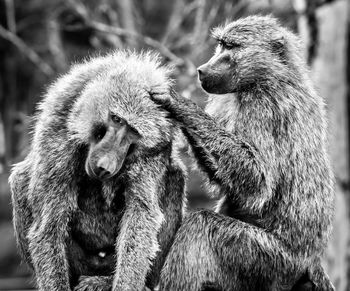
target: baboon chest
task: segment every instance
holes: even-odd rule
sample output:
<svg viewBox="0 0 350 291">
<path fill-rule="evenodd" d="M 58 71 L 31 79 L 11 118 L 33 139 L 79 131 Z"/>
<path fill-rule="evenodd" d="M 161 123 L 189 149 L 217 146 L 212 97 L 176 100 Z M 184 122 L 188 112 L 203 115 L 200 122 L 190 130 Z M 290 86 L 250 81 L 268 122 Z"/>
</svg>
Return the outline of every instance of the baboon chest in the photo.
<svg viewBox="0 0 350 291">
<path fill-rule="evenodd" d="M 78 200 L 78 209 L 73 215 L 70 225 L 70 235 L 71 241 L 68 250 L 71 263 L 71 268 L 73 273 L 81 275 L 108 275 L 114 270 L 115 262 L 115 244 L 119 229 L 119 224 L 123 214 L 125 206 L 124 193 L 124 187 L 121 185 L 117 185 L 110 191 L 115 193 L 111 203 L 107 203 L 103 191 L 106 191 L 101 182 L 84 179 L 84 182 L 79 183 Z"/>
</svg>

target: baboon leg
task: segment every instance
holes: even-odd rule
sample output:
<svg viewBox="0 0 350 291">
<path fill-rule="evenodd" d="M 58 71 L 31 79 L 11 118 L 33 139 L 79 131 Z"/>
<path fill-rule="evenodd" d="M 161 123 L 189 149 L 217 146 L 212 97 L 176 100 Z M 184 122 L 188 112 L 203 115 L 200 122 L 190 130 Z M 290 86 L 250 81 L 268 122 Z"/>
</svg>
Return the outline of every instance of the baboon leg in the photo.
<svg viewBox="0 0 350 291">
<path fill-rule="evenodd" d="M 81 276 L 79 279 L 78 285 L 74 288 L 74 291 L 111 291 L 112 289 L 112 283 L 113 277 L 111 276 Z"/>
<path fill-rule="evenodd" d="M 313 266 L 310 270 L 310 275 L 309 275 L 311 280 L 314 284 L 314 291 L 332 291 L 336 290 L 329 278 L 323 267 L 322 266 L 319 257 Z"/>
<path fill-rule="evenodd" d="M 74 291 L 112 291 L 112 286 L 113 276 L 81 276 L 78 284 L 74 289 Z M 143 287 L 142 291 L 150 291 L 154 289 L 150 289 L 145 286 L 146 287 Z"/>
<path fill-rule="evenodd" d="M 313 291 L 315 290 L 315 286 L 313 282 L 310 279 L 308 274 L 306 273 L 300 277 L 296 283 L 292 288 L 291 291 Z"/>
<path fill-rule="evenodd" d="M 302 273 L 296 270 L 292 260 L 275 237 L 261 229 L 238 220 L 206 210 L 200 210 L 189 215 L 180 228 L 162 271 L 160 285 L 160 290 L 196 290 L 290 290 L 293 282 L 277 282 L 277 278 L 283 277 L 288 278 L 295 277 L 290 274 L 296 272 L 295 279 Z M 266 277 L 261 276 L 266 273 Z"/>
<path fill-rule="evenodd" d="M 209 285 L 220 281 L 220 266 L 215 254 L 215 250 L 210 245 L 208 239 L 208 229 L 206 229 L 200 221 L 200 215 L 193 214 L 184 220 L 184 222 L 178 232 L 174 242 L 167 257 L 165 264 L 162 270 L 160 281 L 160 290 L 191 290 L 198 291 L 204 289 L 202 285 L 204 283 Z"/>
<path fill-rule="evenodd" d="M 307 273 L 306 272 L 300 277 L 291 290 L 292 291 L 334 291 L 335 289 L 327 274 L 322 266 L 321 261 L 318 256 L 310 268 L 309 266 Z"/>
</svg>

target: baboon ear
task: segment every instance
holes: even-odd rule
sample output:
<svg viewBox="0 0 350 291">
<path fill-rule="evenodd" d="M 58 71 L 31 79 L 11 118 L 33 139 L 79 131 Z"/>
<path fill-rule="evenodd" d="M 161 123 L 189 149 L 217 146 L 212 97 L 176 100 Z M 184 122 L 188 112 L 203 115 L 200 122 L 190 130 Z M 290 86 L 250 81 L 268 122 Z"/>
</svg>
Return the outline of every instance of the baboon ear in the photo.
<svg viewBox="0 0 350 291">
<path fill-rule="evenodd" d="M 271 40 L 272 51 L 273 50 L 275 52 L 279 52 L 283 50 L 285 50 L 286 45 L 286 41 L 284 37 L 285 36 L 277 36 Z"/>
<path fill-rule="evenodd" d="M 272 52 L 279 56 L 279 57 L 282 62 L 286 62 L 287 58 L 287 43 L 285 38 L 283 37 L 285 36 L 277 36 L 271 40 L 271 46 Z"/>
</svg>

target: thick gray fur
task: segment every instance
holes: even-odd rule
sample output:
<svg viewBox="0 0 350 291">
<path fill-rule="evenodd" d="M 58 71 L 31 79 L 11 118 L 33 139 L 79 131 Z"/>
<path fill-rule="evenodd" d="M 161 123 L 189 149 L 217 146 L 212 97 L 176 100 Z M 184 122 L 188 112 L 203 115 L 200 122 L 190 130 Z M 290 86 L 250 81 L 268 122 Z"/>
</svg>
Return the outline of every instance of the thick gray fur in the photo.
<svg viewBox="0 0 350 291">
<path fill-rule="evenodd" d="M 174 139 L 180 130 L 167 117 L 167 113 L 160 110 L 149 98 L 150 94 L 169 94 L 171 83 L 169 79 L 170 68 L 161 66 L 157 55 L 151 53 L 137 54 L 126 52 L 117 52 L 106 56 L 94 58 L 73 66 L 70 72 L 58 79 L 49 89 L 39 107 L 29 154 L 24 161 L 15 165 L 9 180 L 11 185 L 15 231 L 18 245 L 23 257 L 34 269 L 39 290 L 51 291 L 68 290 L 74 287 L 78 290 L 110 290 L 113 283 L 113 290 L 142 290 L 145 284 L 152 289 L 158 283 L 160 270 L 182 219 L 184 208 L 185 179 L 183 166 L 178 157 Z M 133 158 L 124 164 L 122 172 L 117 177 L 104 181 L 93 180 L 87 176 L 84 167 L 92 127 L 95 122 L 102 122 L 110 110 L 121 116 L 140 133 L 141 137 Z"/>
<path fill-rule="evenodd" d="M 308 273 L 314 283 L 313 290 L 334 290 L 332 285 L 322 269 L 319 260 L 325 249 L 331 230 L 334 205 L 333 177 L 327 152 L 325 107 L 323 101 L 314 88 L 303 60 L 298 38 L 271 17 L 250 16 L 214 30 L 214 36 L 220 43 L 214 56 L 208 63 L 210 68 L 216 61 L 218 66 L 212 69 L 210 80 L 202 84 L 203 88 L 219 95 L 210 95 L 205 114 L 195 103 L 174 94 L 170 96 L 154 96 L 153 100 L 169 111 L 173 119 L 182 126 L 202 170 L 208 175 L 214 195 L 221 198 L 216 211 L 200 210 L 188 215 L 180 228 L 162 271 L 160 290 L 291 290 L 295 282 Z"/>
</svg>

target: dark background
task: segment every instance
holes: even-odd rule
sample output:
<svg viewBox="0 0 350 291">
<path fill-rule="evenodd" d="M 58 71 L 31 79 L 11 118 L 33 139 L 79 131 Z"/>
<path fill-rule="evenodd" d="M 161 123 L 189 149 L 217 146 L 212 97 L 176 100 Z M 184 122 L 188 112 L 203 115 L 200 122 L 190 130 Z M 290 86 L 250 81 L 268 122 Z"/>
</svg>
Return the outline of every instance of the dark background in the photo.
<svg viewBox="0 0 350 291">
<path fill-rule="evenodd" d="M 240 0 L 211 0 L 133 0 L 69 1 L 53 0 L 0 0 L 0 290 L 17 289 L 30 289 L 33 284 L 28 269 L 21 263 L 16 248 L 11 220 L 11 209 L 9 187 L 7 181 L 11 165 L 23 159 L 27 152 L 33 115 L 36 104 L 41 99 L 47 85 L 68 69 L 71 64 L 89 56 L 121 48 L 152 49 L 159 51 L 165 62 L 173 64 L 177 90 L 184 96 L 193 99 L 203 107 L 207 98 L 197 82 L 196 67 L 206 61 L 213 52 L 215 43 L 210 37 L 210 29 L 229 20 L 256 13 L 265 14 L 271 13 L 280 19 L 282 23 L 301 35 L 305 48 L 305 56 L 310 66 L 312 76 L 327 105 L 329 117 L 329 148 L 337 181 L 337 204 L 333 236 L 326 254 L 324 264 L 337 290 L 350 290 L 349 243 L 349 129 L 348 112 L 350 107 L 349 96 L 350 73 L 349 51 L 350 5 L 348 0 Z M 211 204 L 202 185 L 202 176 L 191 170 L 189 184 L 189 200 L 191 208 Z M 187 155 L 183 156 L 187 164 L 191 163 Z"/>
</svg>

